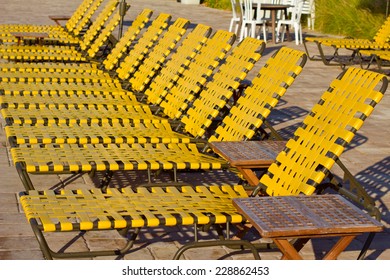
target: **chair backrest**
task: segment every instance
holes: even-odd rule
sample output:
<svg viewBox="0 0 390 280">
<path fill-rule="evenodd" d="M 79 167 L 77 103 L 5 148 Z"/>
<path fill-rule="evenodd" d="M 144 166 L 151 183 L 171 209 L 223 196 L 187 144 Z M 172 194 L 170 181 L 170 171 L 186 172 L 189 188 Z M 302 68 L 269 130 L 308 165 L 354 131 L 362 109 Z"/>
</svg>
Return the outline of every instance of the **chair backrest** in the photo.
<svg viewBox="0 0 390 280">
<path fill-rule="evenodd" d="M 150 79 L 152 79 L 155 75 L 160 69 L 165 62 L 167 58 L 171 53 L 186 32 L 187 28 L 190 23 L 187 19 L 181 18 L 177 18 L 174 23 L 170 25 L 167 31 L 165 32 L 145 58 L 135 72 L 129 74 L 132 74 L 128 84 L 131 91 L 136 92 L 140 91 Z"/>
<path fill-rule="evenodd" d="M 119 23 L 121 18 L 120 11 L 117 11 L 107 24 L 101 31 L 97 37 L 90 46 L 87 51 L 89 57 L 92 58 L 96 56 L 100 49 L 105 43 Z"/>
<path fill-rule="evenodd" d="M 104 1 L 102 0 L 95 0 L 91 5 L 80 21 L 79 21 L 73 29 L 72 31 L 74 35 L 79 36 L 81 32 L 88 24 L 92 17 L 98 9 L 102 3 Z"/>
<path fill-rule="evenodd" d="M 65 25 L 65 29 L 69 32 L 72 32 L 78 23 L 85 15 L 88 9 L 90 8 L 94 1 L 101 1 L 99 0 L 83 0 L 83 1 L 78 7 L 66 23 Z"/>
<path fill-rule="evenodd" d="M 243 19 L 245 19 L 247 21 L 253 20 L 254 18 L 253 4 L 253 0 L 239 0 L 241 5 L 242 8 L 243 6 Z M 260 9 L 259 7 L 261 6 L 260 2 L 256 5 L 258 5 L 258 9 Z"/>
<path fill-rule="evenodd" d="M 296 77 L 300 74 L 307 60 L 307 55 L 303 52 L 284 47 L 276 52 L 270 57 L 250 84 L 239 98 L 234 106 L 230 109 L 228 114 L 223 119 L 221 123 L 216 129 L 213 135 L 209 138 L 209 142 L 218 141 L 241 141 L 251 139 L 276 106 L 279 101 L 284 95 L 288 88 L 294 82 Z"/>
<path fill-rule="evenodd" d="M 303 6 L 305 0 L 293 0 L 293 4 L 291 5 L 295 6 L 291 8 L 291 21 L 298 23 L 300 23 L 301 19 L 302 12 Z"/>
<path fill-rule="evenodd" d="M 302 14 L 308 15 L 312 15 L 313 12 L 314 14 L 315 4 L 315 0 L 304 0 L 304 3 L 302 9 Z"/>
<path fill-rule="evenodd" d="M 206 43 L 212 31 L 211 27 L 202 24 L 198 24 L 185 38 L 181 44 L 162 68 L 159 73 L 150 83 L 144 92 L 144 98 L 147 103 L 156 105 L 160 104 L 168 92 L 182 75 L 185 69 L 194 59 Z M 146 88 L 142 87 L 138 90 L 143 90 Z"/>
<path fill-rule="evenodd" d="M 135 40 L 141 31 L 145 26 L 145 25 L 150 19 L 153 13 L 153 11 L 149 9 L 144 9 L 132 22 L 126 31 L 120 39 L 115 45 L 115 46 L 107 56 L 105 60 L 103 61 L 103 65 L 106 70 L 112 70 L 125 53 L 127 52 L 130 46 Z"/>
<path fill-rule="evenodd" d="M 194 137 L 202 137 L 211 124 L 213 119 L 216 118 L 232 96 L 235 90 L 237 90 L 242 81 L 246 77 L 248 72 L 253 68 L 255 63 L 259 60 L 265 47 L 265 42 L 248 36 L 238 44 L 226 58 L 224 62 L 206 85 L 181 119 L 184 126 L 183 130 Z"/>
<path fill-rule="evenodd" d="M 390 38 L 390 16 L 389 16 L 381 27 L 376 34 L 373 39 L 375 42 L 382 45 L 388 42 L 389 42 Z"/>
<path fill-rule="evenodd" d="M 188 108 L 188 104 L 194 100 L 205 84 L 231 48 L 236 37 L 234 33 L 222 30 L 218 30 L 206 43 L 190 64 L 186 66 L 180 77 L 173 86 L 167 93 L 160 105 L 165 115 L 172 119 L 178 119 L 184 111 Z"/>
<path fill-rule="evenodd" d="M 239 19 L 241 16 L 241 14 L 243 10 L 240 6 L 240 1 L 238 0 L 229 0 L 231 1 L 232 11 L 232 18 L 237 19 Z"/>
<path fill-rule="evenodd" d="M 167 29 L 171 19 L 171 15 L 165 13 L 161 13 L 156 17 L 142 34 L 142 36 L 137 40 L 136 44 L 132 47 L 127 55 L 120 64 L 116 71 L 118 77 L 122 79 L 126 79 L 136 70 L 140 63 L 145 57 L 159 38 L 163 31 Z"/>
<path fill-rule="evenodd" d="M 388 82 L 386 76 L 366 70 L 351 67 L 332 82 L 329 88 L 322 96 L 319 102 L 315 105 L 310 113 L 304 120 L 300 127 L 295 131 L 294 135 L 287 143 L 284 150 L 277 156 L 275 161 L 261 178 L 257 191 L 261 189 L 269 195 L 295 195 L 304 194 L 309 195 L 315 192 L 316 186 L 324 180 L 337 159 L 341 154 L 363 124 L 365 119 L 372 113 L 375 106 L 382 98 L 387 88 Z"/>
<path fill-rule="evenodd" d="M 80 47 L 82 50 L 86 50 L 91 44 L 103 27 L 107 21 L 109 19 L 116 9 L 118 5 L 118 0 L 110 0 L 96 18 L 92 24 L 88 29 L 85 34 L 84 33 L 83 39 L 80 43 Z"/>
</svg>

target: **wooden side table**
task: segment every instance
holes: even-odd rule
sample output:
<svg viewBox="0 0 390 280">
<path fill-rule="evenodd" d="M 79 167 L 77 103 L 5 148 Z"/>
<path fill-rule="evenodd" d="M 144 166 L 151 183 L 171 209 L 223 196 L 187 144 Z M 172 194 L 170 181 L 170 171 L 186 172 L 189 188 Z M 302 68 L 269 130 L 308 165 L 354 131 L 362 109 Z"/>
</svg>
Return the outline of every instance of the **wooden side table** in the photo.
<svg viewBox="0 0 390 280">
<path fill-rule="evenodd" d="M 61 26 L 63 25 L 59 22 L 61 21 L 66 21 L 70 19 L 70 16 L 58 15 L 53 15 L 48 17 L 50 18 L 50 19 L 54 21 L 57 25 Z"/>
<path fill-rule="evenodd" d="M 277 155 L 285 147 L 286 141 L 223 141 L 221 142 L 211 142 L 210 145 L 214 152 L 215 152 L 228 161 L 231 166 L 238 169 L 251 186 L 258 186 L 259 180 L 254 171 L 256 169 L 268 168 L 274 161 Z"/>
<path fill-rule="evenodd" d="M 259 232 L 262 237 L 271 238 L 279 248 L 283 254 L 282 259 L 293 259 L 298 260 L 303 258 L 299 253 L 300 247 L 292 245 L 288 240 L 297 238 L 305 243 L 312 238 L 339 236 L 339 240 L 323 258 L 327 260 L 335 260 L 339 255 L 351 242 L 355 237 L 364 233 L 383 231 L 384 227 L 383 225 L 355 206 L 340 195 L 317 195 L 305 196 L 300 196 L 253 197 L 233 199 L 233 203 L 240 213 L 248 219 L 251 223 Z"/>
<path fill-rule="evenodd" d="M 17 38 L 17 45 L 20 45 L 21 41 L 25 39 L 26 38 L 30 38 L 35 39 L 38 44 L 42 44 L 43 43 L 43 39 L 48 37 L 48 35 L 47 33 L 39 32 L 11 32 L 11 34 Z"/>
</svg>

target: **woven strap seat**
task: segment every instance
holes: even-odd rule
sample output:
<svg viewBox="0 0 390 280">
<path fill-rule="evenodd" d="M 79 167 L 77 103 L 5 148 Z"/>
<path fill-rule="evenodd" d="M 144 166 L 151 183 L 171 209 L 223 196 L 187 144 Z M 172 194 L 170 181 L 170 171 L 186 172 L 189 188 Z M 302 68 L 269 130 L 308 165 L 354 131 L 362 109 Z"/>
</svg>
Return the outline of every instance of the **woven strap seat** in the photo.
<svg viewBox="0 0 390 280">
<path fill-rule="evenodd" d="M 7 83 L 69 83 L 79 82 L 94 83 L 112 83 L 114 79 L 107 73 L 75 73 L 50 73 L 49 76 L 47 72 L 30 73 L 26 73 L 22 76 L 20 72 L 13 72 L 11 73 L 5 73 L 1 76 L 0 81 Z"/>
<path fill-rule="evenodd" d="M 128 92 L 103 92 L 96 91 L 88 93 L 84 93 L 68 91 L 62 94 L 56 91 L 55 91 L 42 95 L 37 95 L 28 93 L 21 95 L 12 95 L 0 96 L 1 107 L 16 108 L 22 106 L 23 108 L 23 104 L 29 104 L 35 107 L 44 107 L 49 104 L 80 104 L 113 105 L 132 105 L 136 106 L 141 104 L 136 99 L 136 97 Z"/>
<path fill-rule="evenodd" d="M 54 143 L 61 144 L 65 143 L 74 144 L 78 143 L 83 144 L 91 143 L 96 144 L 101 143 L 105 144 L 114 143 L 126 143 L 130 144 L 135 143 L 188 143 L 193 139 L 188 136 L 174 132 L 168 123 L 145 123 L 123 124 L 118 123 L 114 124 L 105 124 L 101 125 L 95 124 L 86 125 L 80 124 L 52 124 L 48 126 L 42 125 L 14 125 L 5 127 L 5 132 L 11 143 L 20 144 L 47 144 Z"/>
<path fill-rule="evenodd" d="M 22 73 L 31 73 L 35 72 L 52 73 L 70 73 L 74 72 L 85 73 L 97 73 L 95 74 L 103 73 L 103 70 L 98 69 L 98 64 L 86 63 L 69 63 L 65 64 L 61 63 L 39 62 L 38 63 L 20 62 L 9 62 L 5 63 L 3 61 L 0 65 L 0 70 L 4 73 L 9 72 L 13 73 L 17 72 Z"/>
<path fill-rule="evenodd" d="M 72 55 L 65 54 L 45 53 L 41 54 L 37 53 L 26 53 L 14 52 L 10 52 L 8 53 L 0 56 L 4 59 L 8 60 L 29 61 L 53 61 L 66 62 L 70 61 L 75 62 L 80 62 L 87 61 L 87 59 L 80 54 L 70 54 Z"/>
<path fill-rule="evenodd" d="M 59 193 L 52 191 L 30 191 L 28 196 L 21 195 L 20 201 L 28 219 L 35 220 L 41 229 L 46 232 L 57 231 L 87 230 L 98 229 L 121 229 L 129 227 L 156 227 L 160 226 L 221 224 L 228 223 L 239 223 L 244 220 L 231 203 L 232 199 L 238 197 L 246 197 L 246 193 L 242 186 L 232 187 L 228 186 L 208 187 L 203 186 L 195 187 L 181 187 L 153 188 L 149 189 L 141 188 L 134 190 L 130 188 L 119 189 L 109 189 L 104 193 L 98 189 L 70 191 L 72 190 L 64 190 Z"/>
<path fill-rule="evenodd" d="M 106 83 L 102 84 L 94 83 L 80 83 L 58 84 L 54 83 L 54 84 L 39 83 L 35 84 L 7 83 L 3 85 L 2 94 L 7 95 L 11 95 L 30 94 L 46 94 L 49 92 L 57 91 L 61 94 L 67 94 L 67 92 L 72 91 L 82 93 L 90 93 L 98 91 L 103 92 L 110 92 L 108 93 L 117 92 L 125 92 L 121 85 L 118 81 L 113 80 L 112 83 Z"/>
<path fill-rule="evenodd" d="M 23 124 L 34 124 L 71 123 L 96 123 L 125 122 L 123 123 L 152 122 L 157 123 L 164 122 L 168 122 L 168 119 L 153 115 L 149 107 L 145 105 L 133 105 L 127 106 L 123 105 L 119 106 L 100 104 L 50 104 L 46 106 L 43 104 L 37 106 L 36 104 L 17 104 L 20 105 L 14 108 L 5 108 L 0 111 L 8 123 Z"/>
<path fill-rule="evenodd" d="M 224 160 L 203 154 L 199 152 L 195 144 L 182 144 L 92 144 L 80 145 L 72 144 L 22 145 L 11 149 L 12 158 L 15 164 L 22 164 L 26 173 L 38 173 L 53 172 L 57 173 L 80 172 L 103 171 L 136 170 L 171 170 L 175 169 L 180 170 L 190 169 L 197 170 L 220 169 L 228 166 Z"/>
</svg>

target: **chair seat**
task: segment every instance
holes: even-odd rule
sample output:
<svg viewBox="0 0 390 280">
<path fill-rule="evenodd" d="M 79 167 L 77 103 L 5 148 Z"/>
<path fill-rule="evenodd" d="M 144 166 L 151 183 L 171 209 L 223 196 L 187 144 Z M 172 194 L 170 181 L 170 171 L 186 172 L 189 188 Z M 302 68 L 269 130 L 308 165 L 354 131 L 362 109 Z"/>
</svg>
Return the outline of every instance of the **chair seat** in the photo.
<svg viewBox="0 0 390 280">
<path fill-rule="evenodd" d="M 155 187 L 149 189 L 140 187 L 134 190 L 129 187 L 121 189 L 107 189 L 107 193 L 103 193 L 100 189 L 82 190 L 62 190 L 59 194 L 52 191 L 30 191 L 27 195 L 21 194 L 20 201 L 29 221 L 35 220 L 41 229 L 45 232 L 100 229 L 123 229 L 129 227 L 150 227 L 184 225 L 196 225 L 235 223 L 242 223 L 245 219 L 237 211 L 232 202 L 232 198 L 248 197 L 242 186 L 201 186 L 195 187 L 185 186 L 183 187 L 169 187 L 165 188 Z"/>
<path fill-rule="evenodd" d="M 70 144 L 56 145 L 58 144 L 48 144 L 46 145 L 21 145 L 16 148 L 12 148 L 11 152 L 14 163 L 24 165 L 26 172 L 31 173 L 58 172 L 56 173 L 80 172 L 103 171 L 156 170 L 174 170 L 172 169 L 184 170 L 188 169 L 195 170 L 203 170 L 227 168 L 227 164 L 224 160 L 200 153 L 197 148 L 196 144 L 88 144 L 84 145 Z"/>
</svg>

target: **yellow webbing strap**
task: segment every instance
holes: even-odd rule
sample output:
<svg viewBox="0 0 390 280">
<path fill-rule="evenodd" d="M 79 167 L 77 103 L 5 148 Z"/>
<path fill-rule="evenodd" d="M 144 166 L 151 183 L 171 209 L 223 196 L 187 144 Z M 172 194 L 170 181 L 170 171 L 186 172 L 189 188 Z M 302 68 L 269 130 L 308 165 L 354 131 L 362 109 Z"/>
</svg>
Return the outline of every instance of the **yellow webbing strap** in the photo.
<svg viewBox="0 0 390 280">
<path fill-rule="evenodd" d="M 87 51 L 89 57 L 92 58 L 96 56 L 100 49 L 106 42 L 109 37 L 120 22 L 121 16 L 118 11 L 111 19 L 107 25 L 102 30 L 97 37 L 90 46 Z"/>
<path fill-rule="evenodd" d="M 84 35 L 82 40 L 80 43 L 80 49 L 85 50 L 90 47 L 90 46 L 92 42 L 103 27 L 107 21 L 114 12 L 120 1 L 116 0 L 110 0 L 112 1 L 108 2 L 104 8 L 93 22 Z"/>
<path fill-rule="evenodd" d="M 5 127 L 5 131 L 7 138 L 13 138 L 16 144 L 32 144 L 41 143 L 45 144 L 56 143 L 61 144 L 65 143 L 74 144 L 85 144 L 90 143 L 95 144 L 102 143 L 106 144 L 113 143 L 168 143 L 190 143 L 190 138 L 184 135 L 173 132 L 168 123 L 144 123 L 122 124 L 106 124 L 102 125 L 92 124 L 88 125 L 82 124 L 52 124 L 48 126 L 42 125 L 14 125 Z"/>
<path fill-rule="evenodd" d="M 378 31 L 374 37 L 374 41 L 378 44 L 382 44 L 383 45 L 389 42 L 390 38 L 390 16 L 388 16 L 388 17 L 384 23 Z"/>
<path fill-rule="evenodd" d="M 6 106 L 9 108 L 16 108 L 24 105 L 25 104 L 34 104 L 30 106 L 33 106 L 39 108 L 45 107 L 49 104 L 78 104 L 117 105 L 117 106 L 124 105 L 132 105 L 136 106 L 140 105 L 139 103 L 133 95 L 119 92 L 109 92 L 105 93 L 96 91 L 95 93 L 87 93 L 87 94 L 75 92 L 68 92 L 68 94 L 59 94 L 55 91 L 52 92 L 47 94 L 41 95 L 30 94 L 16 95 L 11 96 L 7 95 L 0 96 L 0 100 L 1 106 Z"/>
<path fill-rule="evenodd" d="M 241 82 L 254 65 L 260 58 L 264 45 L 263 41 L 248 37 L 248 39 L 244 39 L 236 48 L 234 48 L 231 54 L 227 56 L 225 61 L 219 68 L 217 72 L 213 75 L 212 80 L 207 83 L 204 89 L 196 99 L 181 120 L 185 125 L 184 130 L 195 137 L 204 135 L 206 129 L 210 126 L 213 119 L 218 116 L 221 109 L 224 108 L 227 102 L 233 94 L 233 91 L 238 88 Z"/>
<path fill-rule="evenodd" d="M 119 78 L 123 79 L 127 79 L 134 71 L 138 66 L 153 46 L 154 44 L 165 29 L 168 28 L 168 24 L 171 18 L 171 15 L 163 13 L 161 13 L 157 18 L 152 21 L 152 23 L 137 41 L 136 45 L 131 49 L 129 53 L 120 64 L 119 68 L 116 71 Z"/>
<path fill-rule="evenodd" d="M 129 122 L 168 122 L 168 119 L 164 119 L 153 115 L 149 107 L 145 105 L 132 105 L 128 106 L 124 105 L 94 104 L 47 104 L 47 106 L 42 107 L 38 104 L 20 104 L 11 108 L 4 108 L 0 111 L 3 116 L 16 124 L 30 124 L 75 123 L 103 123 L 117 120 L 118 122 L 126 120 Z"/>
<path fill-rule="evenodd" d="M 12 96 L 19 95 L 24 95 L 28 94 L 37 95 L 46 95 L 52 92 L 56 92 L 61 95 L 64 95 L 76 93 L 81 93 L 90 94 L 100 92 L 101 94 L 112 93 L 123 93 L 125 92 L 122 88 L 121 84 L 118 81 L 114 80 L 110 83 L 101 84 L 81 83 L 69 83 L 65 84 L 57 83 L 34 83 L 30 84 L 18 83 L 9 83 L 3 84 L 3 94 Z"/>
<path fill-rule="evenodd" d="M 192 60 L 203 46 L 210 34 L 211 28 L 204 25 L 197 25 L 186 37 L 181 45 L 164 66 L 156 77 L 152 81 L 148 87 L 146 88 L 144 93 L 147 98 L 147 102 L 156 105 L 161 103 L 162 99 L 173 86 L 182 74 L 187 66 L 191 63 Z M 145 89 L 142 86 L 139 90 Z"/>
<path fill-rule="evenodd" d="M 83 73 L 102 73 L 102 70 L 97 69 L 97 64 L 81 63 L 69 63 L 65 64 L 61 63 L 41 62 L 34 63 L 24 62 L 9 62 L 7 63 L 0 63 L 0 69 L 3 73 L 7 72 L 34 73 L 44 72 L 45 73 L 53 73 L 57 72 L 57 73 L 61 72 L 66 73 L 74 73 L 78 72 Z"/>
<path fill-rule="evenodd" d="M 245 221 L 232 204 L 232 198 L 248 197 L 242 186 L 215 186 L 207 187 L 203 186 L 195 187 L 184 186 L 179 188 L 173 187 L 162 188 L 156 187 L 150 189 L 140 188 L 134 190 L 130 188 L 119 189 L 108 189 L 106 193 L 102 193 L 100 189 L 82 190 L 63 190 L 59 193 L 52 191 L 31 191 L 27 194 L 21 194 L 20 200 L 27 219 L 36 221 L 41 229 L 46 232 L 61 231 L 103 229 L 122 229 L 128 227 L 155 227 L 160 226 L 222 224 L 229 222 L 234 223 Z"/>
<path fill-rule="evenodd" d="M 372 112 L 375 105 L 383 98 L 383 93 L 376 89 L 382 80 L 387 86 L 385 75 L 351 67 L 340 78 L 333 81 L 328 89 L 323 95 L 319 103 L 314 106 L 311 112 L 296 131 L 293 138 L 289 140 L 284 151 L 277 156 L 275 163 L 270 166 L 267 173 L 262 177 L 260 182 L 266 186 L 266 190 L 269 195 L 293 195 L 303 193 L 308 195 L 313 193 L 317 184 L 321 183 L 327 173 L 344 150 L 346 145 L 350 142 L 365 120 Z"/>
<path fill-rule="evenodd" d="M 11 149 L 11 153 L 14 163 L 22 163 L 25 167 L 26 172 L 31 173 L 53 172 L 58 173 L 99 171 L 138 170 L 171 170 L 175 168 L 179 170 L 189 169 L 198 170 L 220 169 L 227 164 L 224 160 L 199 153 L 195 144 L 148 144 L 89 144 L 81 145 L 73 144 L 21 145 Z"/>
<path fill-rule="evenodd" d="M 148 9 L 144 9 L 134 20 L 131 25 L 120 39 L 115 45 L 115 46 L 111 51 L 103 62 L 103 64 L 106 70 L 112 70 L 128 49 L 131 44 L 132 44 L 146 24 L 149 20 L 153 12 L 152 10 Z"/>
<path fill-rule="evenodd" d="M 66 31 L 70 32 L 74 31 L 73 30 L 76 26 L 78 22 L 80 22 L 83 17 L 91 6 L 95 0 L 84 0 L 75 11 L 69 19 L 65 24 L 65 27 Z M 101 0 L 96 0 L 99 1 Z"/>
<path fill-rule="evenodd" d="M 290 85 L 294 82 L 296 77 L 300 74 L 306 61 L 306 56 L 303 52 L 288 48 L 283 47 L 270 58 L 260 70 L 249 86 L 245 90 L 236 103 L 229 111 L 215 131 L 215 133 L 209 138 L 209 142 L 216 141 L 239 141 L 245 139 L 251 139 L 263 122 L 269 115 L 280 99 L 285 93 Z"/>
<path fill-rule="evenodd" d="M 222 30 L 218 30 L 211 38 L 207 40 L 205 45 L 201 49 L 199 53 L 195 56 L 193 61 L 184 69 L 176 83 L 167 93 L 160 105 L 163 109 L 164 114 L 173 119 L 178 119 L 187 107 L 189 102 L 193 100 L 205 84 L 215 69 L 220 63 L 232 46 L 234 39 L 234 33 Z"/>
<path fill-rule="evenodd" d="M 102 0 L 95 0 L 92 4 L 88 10 L 82 18 L 76 25 L 73 29 L 72 32 L 73 35 L 78 36 L 80 35 L 80 33 L 85 27 L 91 19 L 94 14 L 102 3 L 104 1 Z M 108 5 L 112 2 L 108 2 L 110 3 L 106 5 Z"/>
<path fill-rule="evenodd" d="M 185 33 L 189 24 L 189 20 L 182 18 L 177 18 L 174 23 L 170 25 L 168 29 L 162 36 L 154 46 L 153 48 L 145 58 L 142 63 L 138 68 L 133 74 L 129 82 L 129 85 L 132 91 L 138 91 L 146 85 L 155 75 L 160 69 L 165 62 L 167 58 L 171 53 L 173 49 L 175 49 L 177 44 Z"/>
</svg>

